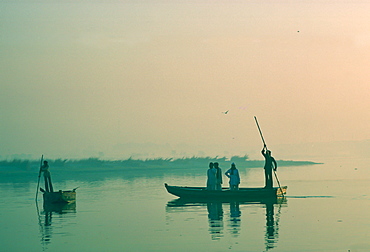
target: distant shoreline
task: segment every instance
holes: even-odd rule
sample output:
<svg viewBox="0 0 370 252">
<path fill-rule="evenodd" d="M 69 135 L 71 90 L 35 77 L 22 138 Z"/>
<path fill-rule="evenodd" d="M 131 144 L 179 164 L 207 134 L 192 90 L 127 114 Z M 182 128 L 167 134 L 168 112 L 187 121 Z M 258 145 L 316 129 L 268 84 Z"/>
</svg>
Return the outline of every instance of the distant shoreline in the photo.
<svg viewBox="0 0 370 252">
<path fill-rule="evenodd" d="M 263 169 L 264 164 L 264 160 L 250 160 L 245 157 L 236 157 L 230 158 L 208 157 L 202 158 L 198 157 L 174 159 L 170 158 L 161 158 L 141 160 L 142 159 L 110 160 L 101 160 L 97 158 L 92 158 L 76 160 L 58 159 L 55 160 L 47 159 L 54 182 L 70 180 L 87 180 L 99 181 L 108 178 L 121 178 L 128 179 L 144 177 L 148 176 L 153 177 L 162 177 L 170 174 L 174 175 L 179 174 L 184 175 L 204 173 L 208 168 L 209 162 L 218 162 L 223 170 L 228 169 L 233 161 L 240 171 L 247 171 L 250 169 Z M 6 183 L 10 182 L 17 183 L 28 183 L 37 181 L 40 167 L 40 160 L 18 160 L 6 161 L 0 161 L 0 183 Z M 307 161 L 277 160 L 278 167 L 301 167 L 322 164 L 317 162 Z"/>
<path fill-rule="evenodd" d="M 133 168 L 172 168 L 191 167 L 196 168 L 207 167 L 210 162 L 218 162 L 220 166 L 225 168 L 230 166 L 233 161 L 238 168 L 254 168 L 263 167 L 264 163 L 264 160 L 249 160 L 247 156 L 234 156 L 230 158 L 222 157 L 199 157 L 169 158 L 139 159 L 133 159 L 131 158 L 123 160 L 102 160 L 98 158 L 92 158 L 75 160 L 61 159 L 54 159 L 56 160 L 47 159 L 50 167 L 53 170 L 61 168 L 65 169 L 82 170 L 88 170 L 92 169 L 96 170 L 100 168 L 104 171 L 110 168 L 118 169 Z M 21 160 L 15 159 L 11 161 L 7 160 L 0 161 L 0 171 L 24 171 L 37 170 L 40 164 L 40 161 L 34 160 Z M 277 160 L 278 165 L 279 167 L 292 166 L 302 166 L 322 164 L 317 162 L 309 161 Z"/>
</svg>

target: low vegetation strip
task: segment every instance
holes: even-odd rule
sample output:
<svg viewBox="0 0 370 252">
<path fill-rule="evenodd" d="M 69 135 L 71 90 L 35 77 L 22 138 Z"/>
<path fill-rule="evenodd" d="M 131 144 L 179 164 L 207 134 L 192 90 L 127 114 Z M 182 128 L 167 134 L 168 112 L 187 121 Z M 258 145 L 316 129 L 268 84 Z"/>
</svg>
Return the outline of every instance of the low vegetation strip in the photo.
<svg viewBox="0 0 370 252">
<path fill-rule="evenodd" d="M 249 160 L 247 155 L 243 156 L 232 156 L 231 158 L 221 157 L 198 157 L 168 158 L 138 159 L 133 159 L 131 158 L 123 160 L 104 160 L 97 158 L 92 158 L 75 160 L 59 159 L 51 160 L 47 159 L 52 170 L 61 168 L 66 169 L 70 168 L 87 169 L 87 170 L 92 169 L 96 170 L 99 169 L 106 170 L 110 168 L 151 168 L 149 167 L 158 168 L 174 168 L 191 167 L 196 168 L 207 167 L 209 162 L 218 162 L 220 166 L 225 168 L 230 166 L 231 162 L 234 162 L 238 168 L 250 168 L 263 167 L 265 161 L 261 160 Z M 39 160 L 4 160 L 0 162 L 0 171 L 33 171 L 39 167 Z M 316 162 L 308 161 L 278 160 L 278 166 L 303 166 L 321 164 Z"/>
</svg>

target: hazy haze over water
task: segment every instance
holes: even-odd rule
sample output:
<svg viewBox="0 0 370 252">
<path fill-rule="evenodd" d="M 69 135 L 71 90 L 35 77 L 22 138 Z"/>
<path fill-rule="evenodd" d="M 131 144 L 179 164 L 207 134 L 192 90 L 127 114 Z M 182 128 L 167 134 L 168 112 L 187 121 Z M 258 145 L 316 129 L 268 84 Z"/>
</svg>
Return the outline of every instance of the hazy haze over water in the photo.
<svg viewBox="0 0 370 252">
<path fill-rule="evenodd" d="M 253 118 L 257 116 L 269 146 L 277 150 L 278 146 L 320 142 L 351 141 L 365 141 L 370 138 L 370 104 L 369 77 L 370 40 L 369 3 L 357 2 L 339 3 L 335 1 L 278 1 L 231 1 L 176 1 L 93 1 L 0 1 L 1 40 L 0 63 L 0 110 L 2 117 L 0 125 L 0 157 L 5 158 L 15 154 L 26 154 L 34 158 L 43 154 L 49 158 L 78 158 L 96 156 L 107 158 L 127 157 L 135 153 L 151 155 L 190 155 L 237 154 L 250 150 L 259 150 L 261 143 Z"/>
</svg>

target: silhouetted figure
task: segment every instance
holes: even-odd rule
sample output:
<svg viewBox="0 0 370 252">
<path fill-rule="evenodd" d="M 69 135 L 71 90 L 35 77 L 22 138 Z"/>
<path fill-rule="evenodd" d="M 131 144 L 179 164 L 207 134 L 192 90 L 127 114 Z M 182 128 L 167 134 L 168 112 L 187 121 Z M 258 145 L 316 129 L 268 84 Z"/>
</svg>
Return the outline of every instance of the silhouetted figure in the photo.
<svg viewBox="0 0 370 252">
<path fill-rule="evenodd" d="M 207 172 L 207 190 L 215 190 L 216 188 L 216 169 L 214 168 L 214 164 L 211 162 L 210 162 L 208 171 Z"/>
<path fill-rule="evenodd" d="M 238 189 L 240 182 L 240 178 L 238 170 L 236 167 L 235 163 L 232 163 L 231 166 L 231 168 L 225 172 L 225 174 L 229 179 L 230 190 L 238 190 Z"/>
<path fill-rule="evenodd" d="M 222 171 L 220 167 L 219 166 L 218 162 L 216 162 L 214 163 L 214 167 L 216 170 L 216 188 L 214 189 L 218 190 L 222 190 L 222 182 L 223 184 L 222 177 Z"/>
<path fill-rule="evenodd" d="M 49 170 L 49 166 L 47 161 L 44 161 L 44 163 L 41 167 L 41 171 L 42 171 L 44 175 L 45 187 L 45 191 L 48 192 L 53 192 L 53 188 L 51 180 L 51 176 Z"/>
<path fill-rule="evenodd" d="M 276 172 L 277 168 L 277 164 L 275 160 L 271 155 L 271 151 L 269 149 L 268 151 L 265 145 L 261 152 L 265 159 L 265 164 L 264 168 L 265 172 L 265 188 L 271 188 L 273 187 L 272 170 L 273 168 Z"/>
</svg>

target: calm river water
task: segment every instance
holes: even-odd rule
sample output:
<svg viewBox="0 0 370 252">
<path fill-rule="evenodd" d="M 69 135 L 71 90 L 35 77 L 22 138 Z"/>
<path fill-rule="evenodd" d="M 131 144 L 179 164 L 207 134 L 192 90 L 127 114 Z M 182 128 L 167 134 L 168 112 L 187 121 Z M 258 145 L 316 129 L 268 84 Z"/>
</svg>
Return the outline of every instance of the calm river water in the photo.
<svg viewBox="0 0 370 252">
<path fill-rule="evenodd" d="M 334 158 L 327 160 L 312 160 L 325 162 L 321 165 L 293 167 L 279 167 L 278 174 L 281 184 L 289 186 L 286 201 L 279 204 L 250 204 L 238 202 L 216 204 L 177 202 L 175 197 L 166 192 L 163 184 L 197 186 L 205 185 L 206 163 L 204 170 L 191 168 L 174 171 L 159 168 L 155 169 L 124 172 L 116 174 L 105 174 L 103 179 L 90 179 L 87 173 L 85 179 L 58 179 L 61 175 L 51 170 L 56 189 L 71 189 L 77 187 L 77 204 L 69 209 L 51 212 L 45 212 L 42 205 L 42 194 L 35 206 L 36 172 L 34 181 L 0 183 L 2 198 L 0 202 L 1 243 L 0 251 L 134 251 L 313 251 L 370 251 L 370 219 L 368 215 L 370 208 L 370 174 L 369 159 L 347 159 Z M 242 186 L 263 186 L 263 170 L 239 167 L 242 179 Z M 224 171 L 229 167 L 222 167 Z"/>
</svg>

